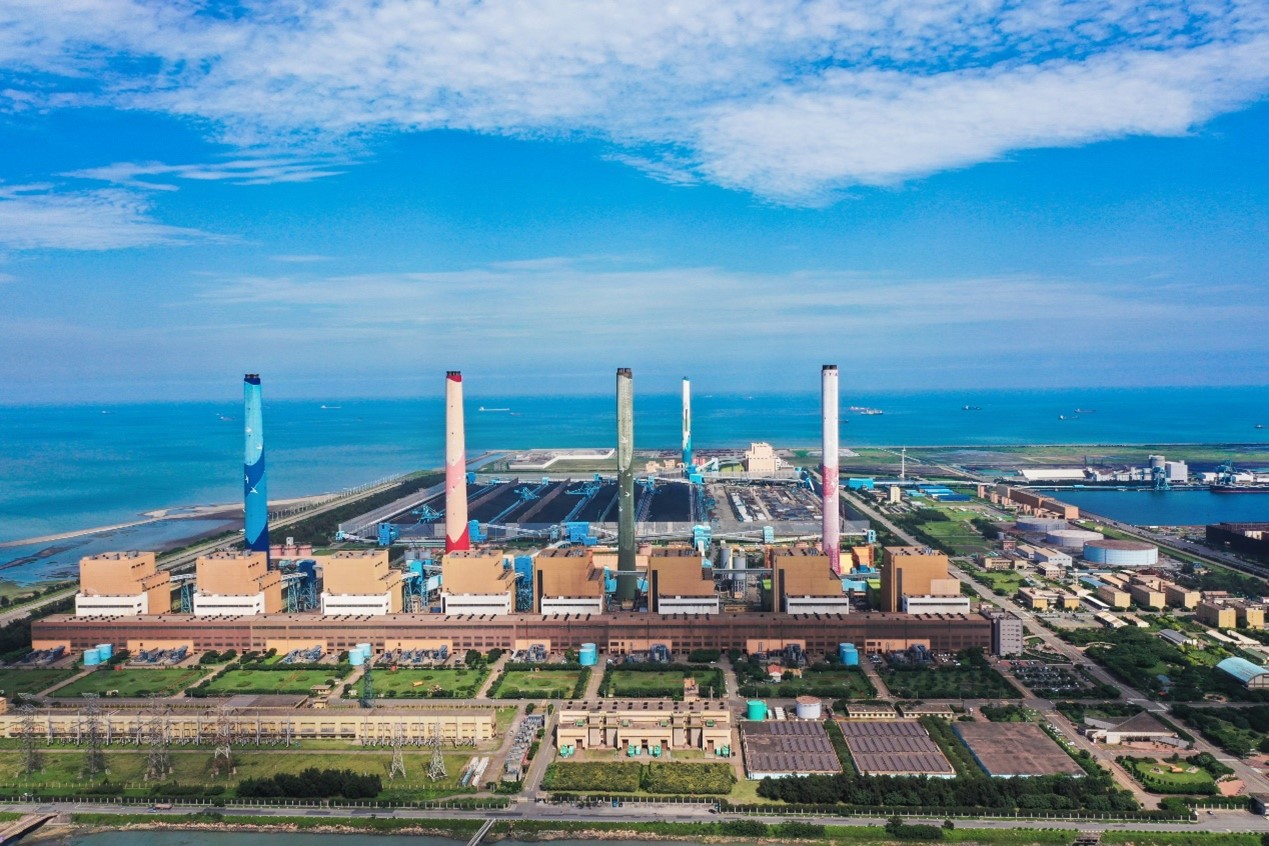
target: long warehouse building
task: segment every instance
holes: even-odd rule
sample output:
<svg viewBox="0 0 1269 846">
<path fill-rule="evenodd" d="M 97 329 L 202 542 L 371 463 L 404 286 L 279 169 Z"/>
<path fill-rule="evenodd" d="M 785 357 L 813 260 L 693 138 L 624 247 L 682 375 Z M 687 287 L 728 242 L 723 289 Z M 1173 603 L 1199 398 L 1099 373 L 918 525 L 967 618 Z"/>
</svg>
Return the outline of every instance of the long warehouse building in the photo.
<svg viewBox="0 0 1269 846">
<path fill-rule="evenodd" d="M 327 651 L 341 651 L 369 641 L 376 650 L 434 648 L 445 643 L 452 650 L 522 649 L 537 643 L 558 651 L 594 642 L 613 655 L 644 650 L 661 643 L 674 651 L 702 649 L 769 651 L 795 643 L 808 652 L 835 653 L 840 643 L 855 643 L 868 652 L 902 650 L 918 644 L 937 652 L 952 652 L 975 647 L 991 650 L 992 621 L 980 615 L 945 614 L 917 615 L 894 613 L 808 614 L 750 613 L 726 614 L 664 614 L 627 612 L 614 614 L 407 615 L 403 614 L 328 616 L 295 614 L 207 617 L 174 614 L 127 617 L 81 617 L 58 614 L 33 622 L 32 638 L 35 650 L 62 646 L 73 651 L 108 643 L 131 650 L 186 647 L 194 651 L 290 649 L 321 645 Z"/>
</svg>

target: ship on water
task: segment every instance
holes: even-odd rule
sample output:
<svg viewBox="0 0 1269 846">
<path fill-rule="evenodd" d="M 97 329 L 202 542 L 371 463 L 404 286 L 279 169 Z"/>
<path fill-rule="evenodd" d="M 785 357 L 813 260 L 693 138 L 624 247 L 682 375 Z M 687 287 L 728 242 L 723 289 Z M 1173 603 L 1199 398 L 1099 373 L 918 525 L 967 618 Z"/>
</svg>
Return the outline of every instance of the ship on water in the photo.
<svg viewBox="0 0 1269 846">
<path fill-rule="evenodd" d="M 1213 493 L 1226 494 L 1269 494 L 1269 484 L 1211 484 L 1208 489 Z"/>
</svg>

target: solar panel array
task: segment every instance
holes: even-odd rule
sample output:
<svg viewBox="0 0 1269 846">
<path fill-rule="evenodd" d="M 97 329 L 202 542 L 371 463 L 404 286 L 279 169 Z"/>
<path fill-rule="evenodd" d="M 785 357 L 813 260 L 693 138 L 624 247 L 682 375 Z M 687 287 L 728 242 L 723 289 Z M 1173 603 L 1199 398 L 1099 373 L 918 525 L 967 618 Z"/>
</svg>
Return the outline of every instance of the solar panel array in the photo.
<svg viewBox="0 0 1269 846">
<path fill-rule="evenodd" d="M 938 746 L 918 722 L 911 720 L 890 720 L 886 721 L 848 721 L 840 724 L 856 768 L 863 774 L 903 774 L 954 775 L 954 770 Z"/>
<path fill-rule="evenodd" d="M 741 739 L 747 770 L 752 775 L 783 773 L 836 773 L 841 771 L 841 766 L 823 724 L 815 721 L 747 721 L 740 724 Z"/>
</svg>

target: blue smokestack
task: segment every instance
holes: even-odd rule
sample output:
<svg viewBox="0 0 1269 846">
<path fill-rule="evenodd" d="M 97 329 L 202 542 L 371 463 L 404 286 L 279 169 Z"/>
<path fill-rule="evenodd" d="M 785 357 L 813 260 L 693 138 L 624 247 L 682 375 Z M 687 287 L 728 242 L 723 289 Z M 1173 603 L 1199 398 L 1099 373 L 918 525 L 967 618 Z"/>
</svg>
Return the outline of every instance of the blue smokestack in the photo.
<svg viewBox="0 0 1269 846">
<path fill-rule="evenodd" d="M 245 444 L 244 469 L 245 541 L 248 550 L 269 553 L 267 489 L 264 448 L 262 410 L 261 380 L 257 374 L 246 374 L 244 378 Z"/>
</svg>

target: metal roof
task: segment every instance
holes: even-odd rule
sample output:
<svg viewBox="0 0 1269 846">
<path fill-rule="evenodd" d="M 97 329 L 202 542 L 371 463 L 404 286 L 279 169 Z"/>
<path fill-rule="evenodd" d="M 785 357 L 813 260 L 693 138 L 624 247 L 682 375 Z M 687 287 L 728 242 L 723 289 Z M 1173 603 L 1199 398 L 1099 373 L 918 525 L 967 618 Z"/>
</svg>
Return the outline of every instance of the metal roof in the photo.
<svg viewBox="0 0 1269 846">
<path fill-rule="evenodd" d="M 1246 684 L 1256 677 L 1269 673 L 1266 669 L 1239 657 L 1230 657 L 1219 662 L 1216 667 L 1237 679 L 1242 683 Z"/>
</svg>

